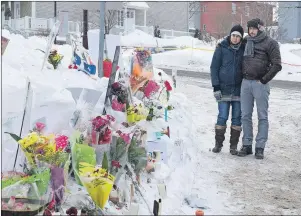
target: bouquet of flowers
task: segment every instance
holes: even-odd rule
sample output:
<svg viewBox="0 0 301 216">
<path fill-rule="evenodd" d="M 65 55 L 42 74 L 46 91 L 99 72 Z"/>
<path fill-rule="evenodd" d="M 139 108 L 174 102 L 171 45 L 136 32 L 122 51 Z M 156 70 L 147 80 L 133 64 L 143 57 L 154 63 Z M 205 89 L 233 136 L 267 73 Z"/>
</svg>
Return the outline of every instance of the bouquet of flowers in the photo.
<svg viewBox="0 0 301 216">
<path fill-rule="evenodd" d="M 68 148 L 68 137 L 63 135 L 56 135 L 52 134 L 47 136 L 42 134 L 42 131 L 45 127 L 45 125 L 41 123 L 36 123 L 35 127 L 28 135 L 23 138 L 18 138 L 18 142 L 22 149 L 31 168 L 34 169 L 46 167 L 51 169 L 51 183 L 52 189 L 55 194 L 55 198 L 56 204 L 60 204 L 63 198 L 64 190 L 66 183 L 65 179 L 68 169 L 70 161 L 70 156 Z"/>
<path fill-rule="evenodd" d="M 115 121 L 115 118 L 113 116 L 109 115 L 105 115 L 101 116 L 98 116 L 93 119 L 92 120 L 91 134 L 92 138 L 92 144 L 98 145 L 99 144 L 108 144 L 111 142 L 112 136 L 112 132 L 109 126 L 111 125 L 111 123 Z"/>
<path fill-rule="evenodd" d="M 99 206 L 102 210 L 109 198 L 110 193 L 113 187 L 115 177 L 112 175 L 108 173 L 108 168 L 94 166 L 88 163 L 83 162 L 79 162 L 79 174 L 81 181 L 87 190 L 89 194 L 97 206 Z M 103 161 L 103 165 L 104 167 L 104 163 Z"/>
<path fill-rule="evenodd" d="M 146 119 L 148 114 L 148 110 L 144 108 L 142 104 L 138 104 L 140 105 L 130 105 L 127 109 L 127 122 L 130 123 L 135 123 Z"/>
</svg>

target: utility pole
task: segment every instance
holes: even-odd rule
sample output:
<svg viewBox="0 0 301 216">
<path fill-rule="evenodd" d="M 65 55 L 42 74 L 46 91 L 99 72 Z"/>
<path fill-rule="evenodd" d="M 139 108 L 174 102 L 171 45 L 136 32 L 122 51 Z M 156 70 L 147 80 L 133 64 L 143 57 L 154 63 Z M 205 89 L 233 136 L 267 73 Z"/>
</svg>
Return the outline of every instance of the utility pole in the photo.
<svg viewBox="0 0 301 216">
<path fill-rule="evenodd" d="M 84 9 L 83 12 L 83 37 L 82 39 L 83 47 L 88 50 L 88 40 L 87 36 L 88 28 L 88 10 Z"/>
<path fill-rule="evenodd" d="M 57 20 L 57 5 L 55 0 L 54 3 L 54 14 L 55 24 Z M 54 44 L 58 43 L 56 41 L 56 36 L 55 34 Z"/>
<path fill-rule="evenodd" d="M 99 51 L 98 68 L 98 77 L 101 78 L 104 76 L 103 67 L 103 62 L 104 48 L 104 44 L 105 26 L 105 3 L 106 2 L 102 1 L 100 3 L 100 23 L 99 40 Z"/>
</svg>

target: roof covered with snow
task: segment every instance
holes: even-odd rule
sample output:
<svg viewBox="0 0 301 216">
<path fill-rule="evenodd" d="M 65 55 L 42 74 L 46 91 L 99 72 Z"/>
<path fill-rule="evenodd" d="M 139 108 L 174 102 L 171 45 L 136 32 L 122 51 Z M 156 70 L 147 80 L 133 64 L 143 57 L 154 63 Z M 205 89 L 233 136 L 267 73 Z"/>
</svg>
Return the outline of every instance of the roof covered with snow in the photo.
<svg viewBox="0 0 301 216">
<path fill-rule="evenodd" d="M 139 9 L 143 10 L 148 9 L 150 8 L 146 2 L 128 2 L 127 5 L 128 8 Z"/>
</svg>

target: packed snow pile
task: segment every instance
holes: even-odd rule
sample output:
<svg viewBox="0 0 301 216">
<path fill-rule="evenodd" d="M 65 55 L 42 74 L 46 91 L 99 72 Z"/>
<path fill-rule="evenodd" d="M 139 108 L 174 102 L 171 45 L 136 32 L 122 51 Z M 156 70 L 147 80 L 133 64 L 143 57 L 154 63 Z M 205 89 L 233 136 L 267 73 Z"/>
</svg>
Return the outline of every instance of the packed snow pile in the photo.
<svg viewBox="0 0 301 216">
<path fill-rule="evenodd" d="M 167 47 L 178 47 L 176 48 L 193 47 L 197 48 L 206 47 L 211 47 L 204 42 L 190 36 L 185 36 L 177 37 L 169 39 L 161 38 L 157 38 L 142 31 L 137 29 L 125 36 L 121 36 L 121 45 L 126 46 L 131 46 L 152 47 L 160 47 L 158 48 Z M 216 43 L 213 40 L 212 44 Z M 90 30 L 93 31 L 98 31 L 96 30 Z"/>
</svg>

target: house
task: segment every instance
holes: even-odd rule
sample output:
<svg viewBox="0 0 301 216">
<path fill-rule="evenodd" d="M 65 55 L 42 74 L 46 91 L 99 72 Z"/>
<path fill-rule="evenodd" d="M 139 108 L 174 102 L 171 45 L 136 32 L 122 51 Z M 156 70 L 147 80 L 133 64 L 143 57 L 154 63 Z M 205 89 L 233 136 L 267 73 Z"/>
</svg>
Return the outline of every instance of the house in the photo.
<svg viewBox="0 0 301 216">
<path fill-rule="evenodd" d="M 296 38 L 301 38 L 301 2 L 295 1 L 297 2 L 279 2 L 278 14 L 278 18 L 279 36 L 279 40 L 284 41 L 282 42 L 292 41 Z"/>
<path fill-rule="evenodd" d="M 110 2 L 106 2 L 106 10 L 117 10 L 117 21 L 115 26 L 110 33 L 117 34 L 124 31 L 125 27 L 128 33 L 129 32 L 135 29 L 139 29 L 153 35 L 153 26 L 159 25 L 161 31 L 161 35 L 176 36 L 184 36 L 188 35 L 188 2 Z M 12 21 L 8 22 L 8 17 L 5 22 L 15 29 L 38 28 L 51 28 L 54 22 L 54 2 L 44 2 L 40 1 L 32 2 L 5 2 L 1 2 L 3 12 L 7 8 L 11 8 L 12 14 Z M 75 22 L 80 24 L 80 28 L 82 31 L 83 9 L 88 9 L 88 16 L 89 28 L 99 28 L 99 12 L 100 6 L 99 2 L 62 2 L 56 2 L 57 14 L 59 18 L 59 11 L 68 11 L 69 28 L 72 27 Z M 27 21 L 17 22 L 14 20 L 19 18 L 23 19 L 26 16 Z M 125 7 L 127 11 L 127 19 L 124 19 Z M 25 27 L 23 23 L 27 23 Z"/>
<path fill-rule="evenodd" d="M 200 2 L 201 6 L 200 27 L 201 31 L 209 33 L 216 38 L 221 38 L 227 35 L 233 25 L 237 24 L 241 24 L 246 31 L 247 21 L 254 18 L 259 18 L 264 21 L 265 26 L 270 26 L 273 22 L 273 9 L 274 5 L 262 2 Z"/>
<path fill-rule="evenodd" d="M 28 26 L 20 26 L 14 22 L 12 27 L 17 28 L 23 28 L 30 27 L 37 22 L 42 22 L 42 19 L 53 19 L 55 15 L 55 2 L 45 1 L 29 1 L 13 2 L 7 1 L 5 2 L 1 2 L 2 14 L 3 19 L 8 20 L 9 18 L 4 16 L 4 13 L 7 8 L 11 8 L 12 15 L 10 18 L 14 20 L 26 17 L 30 20 Z M 77 22 L 82 24 L 83 18 L 83 11 L 84 9 L 88 10 L 88 21 L 91 28 L 98 28 L 99 24 L 99 18 L 100 2 L 88 2 L 84 1 L 80 2 L 57 1 L 56 4 L 56 8 L 57 16 L 59 16 L 59 12 L 62 11 L 68 12 L 68 20 L 71 22 Z M 125 25 L 130 31 L 135 25 L 135 21 L 136 13 L 139 12 L 143 24 L 146 25 L 146 12 L 150 7 L 144 2 L 128 2 L 125 4 L 122 2 L 106 2 L 106 10 L 117 10 L 117 20 L 116 27 L 123 29 Z M 48 23 L 43 22 L 46 24 L 38 26 L 45 28 L 51 28 L 54 22 Z M 125 6 L 127 9 L 127 19 L 123 19 L 125 10 L 124 11 Z M 123 21 L 126 20 L 126 23 Z"/>
<path fill-rule="evenodd" d="M 188 1 L 176 2 L 153 1 L 152 3 L 151 1 L 146 3 L 150 6 L 146 14 L 147 26 L 154 26 L 158 25 L 161 29 L 172 29 L 178 31 L 188 31 Z M 136 25 L 142 25 L 144 24 L 143 15 L 141 11 L 137 11 L 136 16 Z"/>
</svg>

